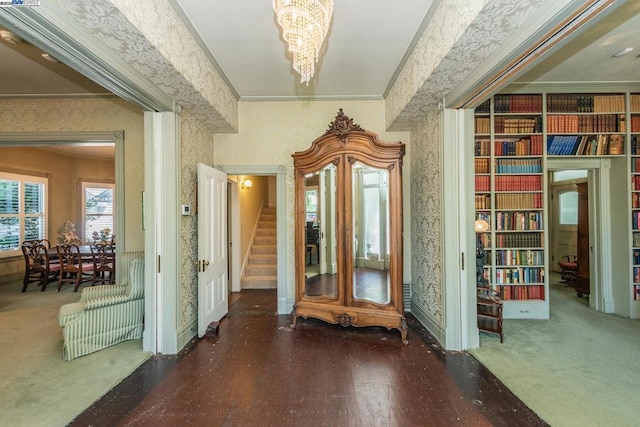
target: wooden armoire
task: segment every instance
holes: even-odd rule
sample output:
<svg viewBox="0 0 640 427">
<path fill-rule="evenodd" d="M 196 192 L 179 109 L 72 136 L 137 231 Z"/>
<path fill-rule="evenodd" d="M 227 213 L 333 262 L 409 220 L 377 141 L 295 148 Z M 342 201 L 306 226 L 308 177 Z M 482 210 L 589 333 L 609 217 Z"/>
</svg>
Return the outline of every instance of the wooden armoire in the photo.
<svg viewBox="0 0 640 427">
<path fill-rule="evenodd" d="M 307 150 L 293 154 L 295 173 L 295 228 L 296 296 L 291 318 L 294 328 L 299 317 L 310 317 L 346 327 L 380 326 L 400 331 L 402 340 L 406 343 L 407 327 L 403 313 L 402 270 L 402 162 L 405 148 L 403 143 L 383 143 L 374 132 L 363 130 L 340 110 L 338 114 L 325 133 L 313 141 Z M 309 262 L 307 247 L 317 247 L 317 263 Z M 308 242 L 308 230 L 317 230 L 318 240 Z"/>
</svg>

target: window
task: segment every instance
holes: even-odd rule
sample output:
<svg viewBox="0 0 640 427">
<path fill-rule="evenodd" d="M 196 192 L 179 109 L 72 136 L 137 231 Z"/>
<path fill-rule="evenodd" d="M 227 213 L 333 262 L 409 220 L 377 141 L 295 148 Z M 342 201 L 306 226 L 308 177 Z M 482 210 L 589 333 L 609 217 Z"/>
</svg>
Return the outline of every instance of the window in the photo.
<svg viewBox="0 0 640 427">
<path fill-rule="evenodd" d="M 306 189 L 306 221 L 309 222 L 314 222 L 314 223 L 318 221 L 318 192 L 317 188 L 312 189 Z"/>
<path fill-rule="evenodd" d="M 553 181 L 555 182 L 569 180 L 573 180 L 583 178 L 587 178 L 588 174 L 588 170 L 561 170 L 553 172 Z"/>
<path fill-rule="evenodd" d="M 0 257 L 4 257 L 20 255 L 20 243 L 25 240 L 43 239 L 47 237 L 47 206 L 46 199 L 48 178 L 0 172 Z"/>
<path fill-rule="evenodd" d="M 82 186 L 83 198 L 83 225 L 84 235 L 82 236 L 85 242 L 90 242 L 100 239 L 109 239 L 115 234 L 114 225 L 114 199 L 115 185 L 102 183 L 83 182 Z"/>
<path fill-rule="evenodd" d="M 559 199 L 560 225 L 577 225 L 578 221 L 578 191 L 569 191 L 560 194 Z"/>
</svg>

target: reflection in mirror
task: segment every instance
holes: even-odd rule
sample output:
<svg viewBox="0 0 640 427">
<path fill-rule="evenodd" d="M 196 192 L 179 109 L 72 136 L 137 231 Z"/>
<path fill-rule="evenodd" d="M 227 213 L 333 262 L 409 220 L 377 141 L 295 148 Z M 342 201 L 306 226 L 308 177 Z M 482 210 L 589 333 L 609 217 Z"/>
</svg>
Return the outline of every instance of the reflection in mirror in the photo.
<svg viewBox="0 0 640 427">
<path fill-rule="evenodd" d="M 389 249 L 388 222 L 389 213 L 388 192 L 388 173 L 386 169 L 373 168 L 357 161 L 352 167 L 353 223 L 353 228 L 355 235 L 353 261 L 353 298 L 359 300 L 365 300 L 379 304 L 390 304 Z"/>
<path fill-rule="evenodd" d="M 311 297 L 322 297 L 337 298 L 337 292 L 336 218 L 336 167 L 333 163 L 318 172 L 309 174 L 305 178 L 305 225 L 306 241 L 305 260 L 306 264 L 305 273 L 305 295 Z"/>
</svg>

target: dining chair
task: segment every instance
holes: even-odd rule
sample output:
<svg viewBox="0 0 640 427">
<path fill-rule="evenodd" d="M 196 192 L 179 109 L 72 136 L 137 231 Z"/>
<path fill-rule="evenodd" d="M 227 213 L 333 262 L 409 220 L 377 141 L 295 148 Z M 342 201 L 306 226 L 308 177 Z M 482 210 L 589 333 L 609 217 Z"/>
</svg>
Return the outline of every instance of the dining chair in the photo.
<svg viewBox="0 0 640 427">
<path fill-rule="evenodd" d="M 95 243 L 90 245 L 92 254 L 93 268 L 93 273 L 92 286 L 98 284 L 107 284 L 111 285 L 114 283 L 115 275 L 115 249 L 113 245 L 108 243 Z"/>
<path fill-rule="evenodd" d="M 74 284 L 74 293 L 78 290 L 79 285 L 84 282 L 93 281 L 93 262 L 88 261 L 83 259 L 78 245 L 68 244 L 58 244 L 57 249 L 60 261 L 60 274 L 58 278 L 58 286 L 57 291 L 60 291 L 63 283 L 70 283 Z"/>
<path fill-rule="evenodd" d="M 60 273 L 60 264 L 57 260 L 53 260 L 49 253 L 49 249 L 47 245 L 42 243 L 41 240 L 29 240 L 22 243 L 21 247 L 25 262 L 25 275 L 24 275 L 22 292 L 25 292 L 29 283 L 39 283 L 40 291 L 43 292 L 49 282 L 56 279 Z"/>
</svg>

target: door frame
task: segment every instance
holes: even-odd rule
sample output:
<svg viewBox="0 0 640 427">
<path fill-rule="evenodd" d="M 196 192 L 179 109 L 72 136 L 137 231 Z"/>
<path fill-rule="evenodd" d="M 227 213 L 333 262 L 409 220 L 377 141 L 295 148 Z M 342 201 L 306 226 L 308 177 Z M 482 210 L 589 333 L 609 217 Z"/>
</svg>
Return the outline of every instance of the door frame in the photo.
<svg viewBox="0 0 640 427">
<path fill-rule="evenodd" d="M 293 272 L 288 271 L 287 221 L 287 212 L 293 209 L 287 209 L 286 192 L 287 167 L 283 165 L 215 165 L 214 167 L 231 175 L 272 176 L 276 176 L 276 187 L 277 209 L 276 221 L 277 233 L 277 294 L 278 314 L 289 314 L 293 307 L 295 286 L 287 286 L 288 283 L 294 283 L 293 276 Z M 230 261 L 233 267 L 236 262 L 242 263 L 236 258 L 236 254 L 230 254 Z M 239 227 L 237 220 L 234 226 Z M 287 280 L 287 276 L 291 276 L 291 280 Z M 237 197 L 234 202 L 237 204 Z"/>
<path fill-rule="evenodd" d="M 606 313 L 615 313 L 613 294 L 613 271 L 612 248 L 611 211 L 610 180 L 611 160 L 602 158 L 586 159 L 574 158 L 567 159 L 547 159 L 547 171 L 577 169 L 588 170 L 589 224 L 589 235 L 591 252 L 590 267 L 591 293 L 589 297 L 589 304 L 592 309 Z"/>
<path fill-rule="evenodd" d="M 556 228 L 561 226 L 559 217 L 560 213 L 558 208 L 559 204 L 559 196 L 566 192 L 577 192 L 577 183 L 586 182 L 587 178 L 568 180 L 561 184 L 554 185 L 552 179 L 552 171 L 549 171 L 549 188 L 548 192 L 549 196 L 549 200 L 548 205 L 550 209 L 549 216 L 549 224 L 554 226 L 549 228 L 550 236 L 550 263 L 549 267 L 550 271 L 559 272 L 560 270 L 558 263 L 564 255 L 560 255 L 558 238 L 559 230 Z M 577 225 L 572 225 L 574 232 L 577 232 Z"/>
</svg>

